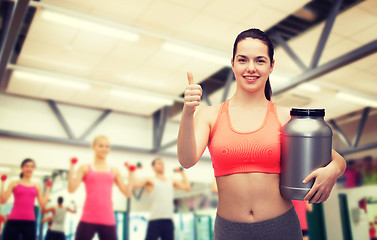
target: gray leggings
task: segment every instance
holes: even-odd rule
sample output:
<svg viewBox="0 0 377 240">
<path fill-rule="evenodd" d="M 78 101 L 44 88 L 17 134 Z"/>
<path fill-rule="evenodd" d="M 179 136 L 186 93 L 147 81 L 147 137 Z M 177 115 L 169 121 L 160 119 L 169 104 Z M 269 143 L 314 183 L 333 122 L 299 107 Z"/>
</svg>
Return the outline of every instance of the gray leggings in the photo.
<svg viewBox="0 0 377 240">
<path fill-rule="evenodd" d="M 281 215 L 275 218 L 259 222 L 251 223 L 245 223 L 233 222 L 222 218 L 218 216 L 216 217 L 214 229 L 214 240 L 283 240 L 302 240 L 303 238 L 300 223 L 297 215 L 294 208 Z"/>
</svg>

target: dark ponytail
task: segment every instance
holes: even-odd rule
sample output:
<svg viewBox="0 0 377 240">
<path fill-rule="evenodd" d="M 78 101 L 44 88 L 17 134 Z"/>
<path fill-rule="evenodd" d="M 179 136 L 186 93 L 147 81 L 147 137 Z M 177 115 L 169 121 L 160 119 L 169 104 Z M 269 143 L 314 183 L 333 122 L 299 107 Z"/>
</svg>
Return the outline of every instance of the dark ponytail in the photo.
<svg viewBox="0 0 377 240">
<path fill-rule="evenodd" d="M 268 78 L 266 82 L 264 91 L 266 99 L 269 101 L 271 101 L 272 91 L 269 78 Z"/>
</svg>

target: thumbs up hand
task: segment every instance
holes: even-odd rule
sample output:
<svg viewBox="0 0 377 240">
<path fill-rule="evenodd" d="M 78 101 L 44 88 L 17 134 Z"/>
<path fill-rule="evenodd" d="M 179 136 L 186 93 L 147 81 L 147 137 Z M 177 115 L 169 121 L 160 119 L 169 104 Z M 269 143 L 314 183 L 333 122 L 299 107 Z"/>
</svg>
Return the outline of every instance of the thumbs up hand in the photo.
<svg viewBox="0 0 377 240">
<path fill-rule="evenodd" d="M 191 111 L 194 113 L 197 106 L 199 106 L 202 94 L 202 89 L 200 85 L 196 84 L 195 84 L 192 73 L 188 71 L 187 75 L 188 81 L 188 85 L 185 90 L 184 95 L 184 110 Z"/>
</svg>

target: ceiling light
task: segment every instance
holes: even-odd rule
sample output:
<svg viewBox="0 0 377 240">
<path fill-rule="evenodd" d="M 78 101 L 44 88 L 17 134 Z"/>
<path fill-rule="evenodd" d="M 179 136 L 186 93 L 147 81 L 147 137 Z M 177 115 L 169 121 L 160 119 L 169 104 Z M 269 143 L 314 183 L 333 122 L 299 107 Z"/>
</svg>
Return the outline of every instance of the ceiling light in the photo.
<svg viewBox="0 0 377 240">
<path fill-rule="evenodd" d="M 297 86 L 298 89 L 311 92 L 317 93 L 321 91 L 320 85 L 319 87 L 318 85 L 311 83 L 304 83 Z"/>
<path fill-rule="evenodd" d="M 10 172 L 11 170 L 11 168 L 7 167 L 0 167 L 0 173 Z"/>
<path fill-rule="evenodd" d="M 364 97 L 362 97 L 352 94 L 341 92 L 339 92 L 335 95 L 337 99 L 338 98 L 352 103 L 364 105 L 364 106 L 377 107 L 377 102 L 376 100 L 372 100 Z"/>
<path fill-rule="evenodd" d="M 77 82 L 70 80 L 60 78 L 52 76 L 39 74 L 36 73 L 19 70 L 14 70 L 13 75 L 14 77 L 28 80 L 33 81 L 41 82 L 43 83 L 56 85 L 64 87 L 80 89 L 86 90 L 90 88 L 90 84 L 81 82 Z"/>
<path fill-rule="evenodd" d="M 52 172 L 50 171 L 36 170 L 34 170 L 33 175 L 38 176 L 48 176 L 52 175 Z"/>
<path fill-rule="evenodd" d="M 77 27 L 87 31 L 109 36 L 117 38 L 121 38 L 129 41 L 134 42 L 138 41 L 139 35 L 135 33 L 122 29 L 119 27 L 115 27 L 109 26 L 110 24 L 103 23 L 103 24 L 83 19 L 84 18 L 75 17 L 55 12 L 44 9 L 41 14 L 42 19 L 57 23 L 63 25 L 71 27 Z"/>
<path fill-rule="evenodd" d="M 148 95 L 140 93 L 136 93 L 128 91 L 116 89 L 112 89 L 110 92 L 112 95 L 133 101 L 140 102 L 147 102 L 147 103 L 163 105 L 169 106 L 173 105 L 174 101 L 171 97 L 164 97 L 160 96 Z"/>
<path fill-rule="evenodd" d="M 211 53 L 210 53 L 204 49 L 205 50 L 198 50 L 198 48 L 185 46 L 183 45 L 170 42 L 164 42 L 163 46 L 162 44 L 162 49 L 168 51 L 188 56 L 203 60 L 226 66 L 230 65 L 231 60 L 225 57 Z"/>
</svg>

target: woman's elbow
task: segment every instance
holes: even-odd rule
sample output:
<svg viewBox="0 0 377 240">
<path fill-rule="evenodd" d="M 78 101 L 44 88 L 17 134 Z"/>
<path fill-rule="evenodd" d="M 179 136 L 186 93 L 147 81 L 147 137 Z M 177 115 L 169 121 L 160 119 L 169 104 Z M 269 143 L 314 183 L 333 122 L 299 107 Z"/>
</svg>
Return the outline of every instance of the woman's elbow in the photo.
<svg viewBox="0 0 377 240">
<path fill-rule="evenodd" d="M 196 161 L 187 161 L 179 159 L 180 164 L 183 168 L 188 169 L 192 167 L 196 164 Z"/>
<path fill-rule="evenodd" d="M 41 212 L 44 213 L 46 204 L 47 204 L 47 201 L 41 201 L 40 204 L 40 208 L 42 209 Z"/>
<path fill-rule="evenodd" d="M 188 169 L 194 166 L 194 164 L 181 163 L 181 165 L 184 169 Z"/>
<path fill-rule="evenodd" d="M 192 191 L 191 190 L 191 185 L 189 185 L 185 187 L 187 188 L 183 189 L 188 192 Z"/>
<path fill-rule="evenodd" d="M 71 194 L 75 192 L 75 189 L 72 187 L 68 187 L 67 191 L 68 189 L 68 193 L 72 193 Z"/>
</svg>

